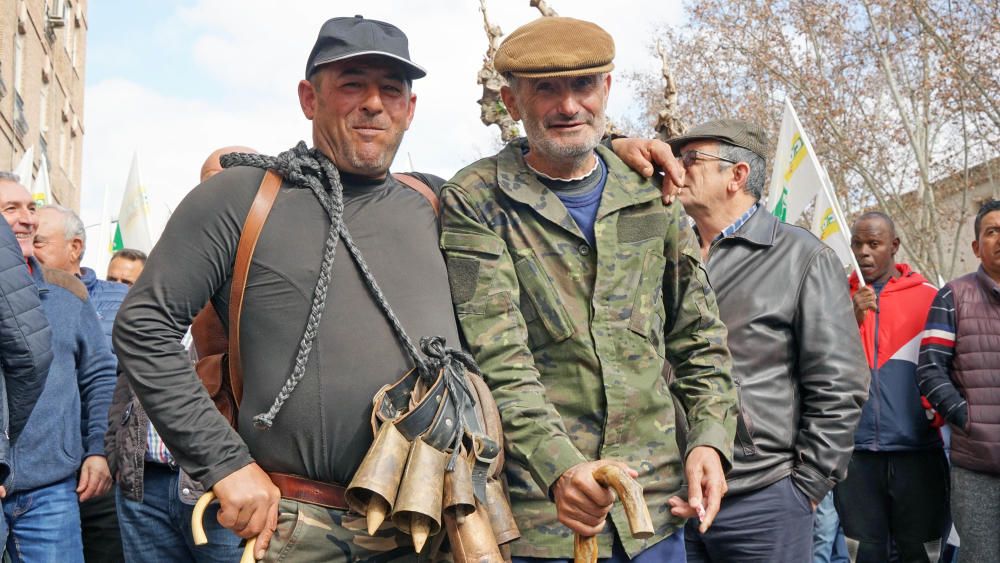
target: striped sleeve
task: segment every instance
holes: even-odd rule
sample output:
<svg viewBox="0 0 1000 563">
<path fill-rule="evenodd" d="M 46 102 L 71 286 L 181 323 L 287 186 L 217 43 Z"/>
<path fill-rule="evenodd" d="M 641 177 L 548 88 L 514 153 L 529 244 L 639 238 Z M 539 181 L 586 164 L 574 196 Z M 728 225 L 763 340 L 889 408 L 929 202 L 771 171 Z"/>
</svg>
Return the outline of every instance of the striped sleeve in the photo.
<svg viewBox="0 0 1000 563">
<path fill-rule="evenodd" d="M 964 428 L 967 418 L 967 403 L 950 377 L 956 336 L 956 321 L 953 292 L 950 286 L 945 285 L 935 297 L 928 315 L 921 341 L 917 374 L 921 394 L 927 398 L 937 412 L 942 414 L 948 422 L 959 428 Z"/>
</svg>

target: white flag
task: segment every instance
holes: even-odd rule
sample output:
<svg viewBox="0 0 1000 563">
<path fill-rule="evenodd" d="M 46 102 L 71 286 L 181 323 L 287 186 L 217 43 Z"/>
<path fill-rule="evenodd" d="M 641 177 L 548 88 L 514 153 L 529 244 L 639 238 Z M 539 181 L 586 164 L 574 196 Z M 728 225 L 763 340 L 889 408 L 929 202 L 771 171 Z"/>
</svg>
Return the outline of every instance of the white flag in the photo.
<svg viewBox="0 0 1000 563">
<path fill-rule="evenodd" d="M 854 267 L 856 261 L 850 246 L 849 234 L 849 228 L 843 218 L 835 199 L 831 199 L 824 188 L 817 196 L 811 231 L 821 240 L 835 251 L 845 269 Z"/>
<path fill-rule="evenodd" d="M 31 191 L 32 193 L 32 198 L 38 206 L 54 203 L 52 195 L 48 172 L 48 164 L 44 152 L 40 159 L 39 171 L 37 177 L 33 183 Z"/>
<path fill-rule="evenodd" d="M 150 214 L 149 201 L 139 173 L 138 155 L 134 154 L 126 186 L 118 216 L 118 224 L 116 236 L 116 244 L 119 240 L 124 247 L 140 250 L 146 253 L 150 251 L 153 245 L 150 223 Z"/>
<path fill-rule="evenodd" d="M 25 152 L 14 171 L 13 172 L 19 177 L 21 185 L 24 186 L 31 194 L 33 175 L 33 145 Z"/>
<path fill-rule="evenodd" d="M 790 103 L 786 97 L 785 107 L 774 164 L 767 205 L 768 209 L 782 221 L 792 223 L 798 220 L 810 203 L 815 202 L 812 229 L 813 233 L 836 252 L 845 268 L 852 267 L 864 282 L 850 246 L 849 229 L 836 197 L 835 191 Z"/>
<path fill-rule="evenodd" d="M 784 111 L 768 194 L 767 207 L 779 220 L 790 223 L 795 223 L 821 190 L 822 182 L 821 170 L 809 141 L 789 101 L 786 99 Z"/>
</svg>

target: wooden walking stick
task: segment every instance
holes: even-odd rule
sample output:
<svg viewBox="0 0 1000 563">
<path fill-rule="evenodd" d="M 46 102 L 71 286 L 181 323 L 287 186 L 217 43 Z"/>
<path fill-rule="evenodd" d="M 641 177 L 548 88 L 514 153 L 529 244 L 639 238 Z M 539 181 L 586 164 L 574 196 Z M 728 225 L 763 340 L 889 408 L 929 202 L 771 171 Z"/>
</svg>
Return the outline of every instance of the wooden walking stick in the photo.
<svg viewBox="0 0 1000 563">
<path fill-rule="evenodd" d="M 192 534 L 195 545 L 206 545 L 208 541 L 203 525 L 203 520 L 205 511 L 208 506 L 216 497 L 213 491 L 206 491 L 198 500 L 193 510 L 192 519 Z M 241 563 L 255 563 L 254 551 L 256 544 L 256 538 L 250 538 L 246 543 L 240 562 Z"/>
<path fill-rule="evenodd" d="M 643 491 L 641 485 L 619 466 L 613 465 L 604 465 L 595 470 L 593 474 L 594 479 L 602 486 L 611 488 L 616 492 L 619 499 L 623 503 L 632 536 L 638 539 L 646 539 L 653 535 L 654 530 L 648 508 L 643 497 Z M 584 537 L 579 534 L 575 534 L 574 541 L 574 563 L 596 563 L 598 555 L 598 545 L 596 536 Z"/>
</svg>

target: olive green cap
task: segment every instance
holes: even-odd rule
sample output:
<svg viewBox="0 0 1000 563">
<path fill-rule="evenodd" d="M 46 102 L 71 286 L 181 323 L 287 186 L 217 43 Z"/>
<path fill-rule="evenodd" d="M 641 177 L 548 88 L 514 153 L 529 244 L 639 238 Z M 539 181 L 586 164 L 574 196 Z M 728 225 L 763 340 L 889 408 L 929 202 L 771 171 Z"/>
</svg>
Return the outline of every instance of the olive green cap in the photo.
<svg viewBox="0 0 1000 563">
<path fill-rule="evenodd" d="M 709 139 L 722 141 L 734 146 L 740 147 L 748 150 L 767 160 L 768 146 L 767 134 L 763 128 L 756 124 L 742 120 L 730 119 L 721 119 L 704 123 L 694 127 L 682 135 L 671 139 L 667 141 L 672 148 L 674 153 L 678 154 L 681 147 L 694 140 Z"/>
<path fill-rule="evenodd" d="M 610 35 L 596 24 L 568 17 L 541 17 L 516 29 L 501 44 L 494 57 L 494 68 L 501 74 L 509 73 L 517 77 L 534 78 L 587 75 L 608 72 L 614 68 L 612 63 L 615 53 L 614 41 Z"/>
</svg>

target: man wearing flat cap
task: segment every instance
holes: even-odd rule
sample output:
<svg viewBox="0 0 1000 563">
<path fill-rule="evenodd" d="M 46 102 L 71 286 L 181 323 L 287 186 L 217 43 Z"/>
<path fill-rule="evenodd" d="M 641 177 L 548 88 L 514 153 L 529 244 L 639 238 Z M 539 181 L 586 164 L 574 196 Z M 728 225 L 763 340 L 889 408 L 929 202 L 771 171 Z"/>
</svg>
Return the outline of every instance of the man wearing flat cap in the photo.
<svg viewBox="0 0 1000 563">
<path fill-rule="evenodd" d="M 509 113 L 523 123 L 528 138 L 511 142 L 499 153 L 462 169 L 442 190 L 442 238 L 457 313 L 462 331 L 501 409 L 507 450 L 506 467 L 512 505 L 523 538 L 512 545 L 514 561 L 565 560 L 573 558 L 574 534 L 598 537 L 600 556 L 615 561 L 684 561 L 682 519 L 671 515 L 666 502 L 682 488 L 684 462 L 690 487 L 687 501 L 706 509 L 703 525 L 709 526 L 725 490 L 724 472 L 730 465 L 735 428 L 735 398 L 725 331 L 692 234 L 679 206 L 663 207 L 659 188 L 632 171 L 599 143 L 606 127 L 605 110 L 610 88 L 614 43 L 608 33 L 592 23 L 560 17 L 536 19 L 510 34 L 498 50 L 493 64 L 509 83 L 500 92 Z M 656 533 L 646 541 L 632 538 L 621 504 L 591 476 L 594 470 L 609 463 L 628 468 L 644 488 Z M 681 402 L 687 417 L 686 452 L 678 451 L 672 395 Z M 678 375 L 669 386 L 662 376 L 665 358 Z"/>
<path fill-rule="evenodd" d="M 426 72 L 410 60 L 406 36 L 395 26 L 359 16 L 331 19 L 322 26 L 298 89 L 302 112 L 312 122 L 313 148 L 300 145 L 276 157 L 230 153 L 221 160 L 229 167 L 195 188 L 177 208 L 118 314 L 113 338 L 125 377 L 177 464 L 219 498 L 218 522 L 245 538 L 257 537 L 255 556 L 266 560 L 347 562 L 416 560 L 412 543 L 388 521 L 372 535 L 367 534 L 365 518 L 347 512 L 343 492 L 371 445 L 372 396 L 413 366 L 371 291 L 338 226 L 346 227 L 402 327 L 416 341 L 425 336 L 442 336 L 454 347 L 459 342 L 435 213 L 429 200 L 387 172 L 412 117 L 417 99 L 410 86 Z M 239 331 L 243 389 L 236 430 L 221 416 L 196 375 L 180 341 L 195 315 L 209 302 L 228 325 L 231 289 L 242 227 L 265 175 L 263 168 L 274 169 L 283 179 L 253 251 L 238 326 L 227 328 Z M 151 550 L 133 555 L 138 560 L 176 560 Z M 423 176 L 423 182 L 439 186 L 444 180 Z M 139 411 L 128 409 L 118 424 Z"/>
<path fill-rule="evenodd" d="M 853 447 L 853 435 L 867 394 L 869 374 L 858 335 L 846 277 L 836 254 L 805 229 L 780 222 L 759 204 L 765 185 L 767 138 L 761 126 L 725 118 L 700 125 L 668 142 L 685 167 L 685 179 L 676 196 L 692 219 L 710 279 L 718 297 L 718 309 L 729 332 L 728 341 L 740 405 L 733 466 L 728 475 L 728 494 L 710 530 L 699 530 L 692 520 L 685 529 L 688 561 L 734 562 L 759 561 L 798 563 L 812 559 L 814 508 L 845 475 Z M 680 498 L 670 501 L 674 515 L 693 516 L 696 511 Z"/>
</svg>

